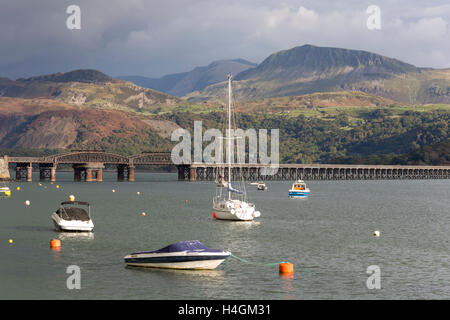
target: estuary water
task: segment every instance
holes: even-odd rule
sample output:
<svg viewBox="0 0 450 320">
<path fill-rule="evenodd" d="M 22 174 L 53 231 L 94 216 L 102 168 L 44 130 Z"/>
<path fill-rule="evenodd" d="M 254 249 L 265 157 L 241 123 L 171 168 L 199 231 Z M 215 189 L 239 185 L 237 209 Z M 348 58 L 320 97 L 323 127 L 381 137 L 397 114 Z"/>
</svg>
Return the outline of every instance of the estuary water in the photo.
<svg viewBox="0 0 450 320">
<path fill-rule="evenodd" d="M 10 199 L 0 199 L 0 299 L 329 299 L 450 299 L 450 180 L 358 181 L 306 181 L 311 193 L 307 199 L 289 199 L 287 195 L 292 181 L 267 182 L 268 192 L 257 191 L 255 186 L 247 185 L 248 196 L 262 214 L 255 222 L 228 222 L 213 220 L 211 204 L 215 191 L 214 182 L 178 182 L 175 174 L 136 173 L 136 182 L 116 182 L 114 173 L 104 173 L 104 183 L 72 182 L 73 174 L 57 172 L 57 183 L 43 182 L 41 186 L 37 182 L 38 176 L 34 175 L 35 182 L 7 183 L 13 192 Z M 157 269 L 126 268 L 123 257 L 134 251 L 159 249 L 176 241 L 198 240 L 208 247 L 230 251 L 234 255 L 252 263 L 247 263 L 231 257 L 213 271 L 180 271 Z M 77 200 L 90 202 L 95 229 L 93 235 L 54 232 L 50 214 L 70 195 L 75 195 Z M 67 266 L 75 265 L 80 268 L 81 289 L 67 289 Z M 374 265 L 380 268 L 381 289 L 369 289 L 366 284 L 369 274 L 367 268 Z M 294 277 L 279 276 L 277 262 L 288 261 L 294 264 Z M 60 252 L 49 249 L 50 239 L 61 239 L 62 245 Z M 373 237 L 374 230 L 380 230 L 381 237 Z M 23 203 L 30 200 L 29 207 Z"/>
</svg>

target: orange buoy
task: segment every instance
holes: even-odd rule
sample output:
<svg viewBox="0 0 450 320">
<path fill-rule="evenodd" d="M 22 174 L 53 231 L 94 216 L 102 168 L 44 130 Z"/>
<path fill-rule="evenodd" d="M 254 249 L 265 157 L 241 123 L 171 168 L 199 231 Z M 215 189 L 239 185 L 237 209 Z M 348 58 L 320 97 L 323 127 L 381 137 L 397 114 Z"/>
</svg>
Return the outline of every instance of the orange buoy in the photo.
<svg viewBox="0 0 450 320">
<path fill-rule="evenodd" d="M 282 274 L 293 274 L 294 272 L 294 267 L 292 263 L 287 262 L 283 262 L 279 264 L 279 273 Z"/>
<path fill-rule="evenodd" d="M 214 211 L 213 214 L 213 218 L 216 219 L 216 216 Z"/>
<path fill-rule="evenodd" d="M 61 241 L 57 239 L 52 239 L 50 242 L 50 247 L 53 248 L 60 248 L 61 246 Z"/>
</svg>

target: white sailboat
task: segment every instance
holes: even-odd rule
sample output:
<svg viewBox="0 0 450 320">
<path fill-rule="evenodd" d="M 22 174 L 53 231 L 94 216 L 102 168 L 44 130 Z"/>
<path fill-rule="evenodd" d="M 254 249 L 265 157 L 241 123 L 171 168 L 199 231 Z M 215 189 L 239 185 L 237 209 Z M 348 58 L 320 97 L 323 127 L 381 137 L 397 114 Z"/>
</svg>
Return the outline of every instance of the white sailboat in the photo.
<svg viewBox="0 0 450 320">
<path fill-rule="evenodd" d="M 227 124 L 228 124 L 227 136 L 226 140 L 228 145 L 227 159 L 228 175 L 227 179 L 221 175 L 218 180 L 219 183 L 216 183 L 216 195 L 213 201 L 213 210 L 215 218 L 221 220 L 247 221 L 251 221 L 255 218 L 260 216 L 260 212 L 255 210 L 255 205 L 248 202 L 244 182 L 241 175 L 240 182 L 238 182 L 240 190 L 233 188 L 232 183 L 231 153 L 230 151 L 232 147 L 231 128 L 231 115 L 232 99 L 231 82 L 232 78 L 230 74 L 228 77 L 228 108 L 227 112 L 228 118 Z"/>
</svg>

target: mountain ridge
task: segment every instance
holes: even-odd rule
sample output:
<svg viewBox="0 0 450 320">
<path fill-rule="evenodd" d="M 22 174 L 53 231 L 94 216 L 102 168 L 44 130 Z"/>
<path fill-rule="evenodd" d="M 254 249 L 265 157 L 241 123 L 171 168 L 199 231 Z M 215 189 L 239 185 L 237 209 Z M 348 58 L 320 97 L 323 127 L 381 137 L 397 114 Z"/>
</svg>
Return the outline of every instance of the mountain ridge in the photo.
<svg viewBox="0 0 450 320">
<path fill-rule="evenodd" d="M 130 81 L 138 85 L 156 90 L 176 96 L 183 96 L 191 92 L 201 90 L 207 86 L 222 81 L 228 73 L 239 73 L 244 70 L 255 67 L 257 64 L 248 61 L 244 59 L 228 59 L 224 60 L 219 60 L 211 62 L 209 65 L 196 67 L 190 71 L 166 75 L 160 78 L 151 78 L 140 76 L 119 76 L 118 79 Z"/>
<path fill-rule="evenodd" d="M 360 91 L 377 95 L 405 103 L 450 103 L 450 69 L 442 69 L 422 68 L 391 58 L 382 55 L 361 50 L 304 45 L 270 54 L 258 67 L 243 71 L 234 77 L 234 93 L 237 99 L 249 100 L 263 98 L 290 96 L 320 92 L 343 91 Z M 221 82 L 209 86 L 200 91 L 193 92 L 183 97 L 191 101 L 218 100 L 225 96 L 226 82 Z"/>
</svg>

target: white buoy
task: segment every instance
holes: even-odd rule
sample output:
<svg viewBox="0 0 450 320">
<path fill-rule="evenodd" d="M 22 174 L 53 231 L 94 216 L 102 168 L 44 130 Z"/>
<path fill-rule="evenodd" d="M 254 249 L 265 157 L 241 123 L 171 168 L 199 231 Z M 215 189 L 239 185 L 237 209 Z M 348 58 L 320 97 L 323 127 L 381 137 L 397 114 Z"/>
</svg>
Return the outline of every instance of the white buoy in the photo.
<svg viewBox="0 0 450 320">
<path fill-rule="evenodd" d="M 29 206 L 30 205 L 30 201 L 28 200 L 26 200 L 25 203 L 25 205 Z"/>
<path fill-rule="evenodd" d="M 377 230 L 373 232 L 373 235 L 376 237 L 380 237 L 380 231 Z"/>
<path fill-rule="evenodd" d="M 146 213 L 144 212 L 141 213 L 142 216 L 146 216 Z"/>
<path fill-rule="evenodd" d="M 112 189 L 112 192 L 115 193 L 117 191 L 114 189 Z"/>
<path fill-rule="evenodd" d="M 74 195 L 70 195 L 69 197 L 69 201 L 74 202 L 75 200 L 75 196 Z"/>
</svg>

